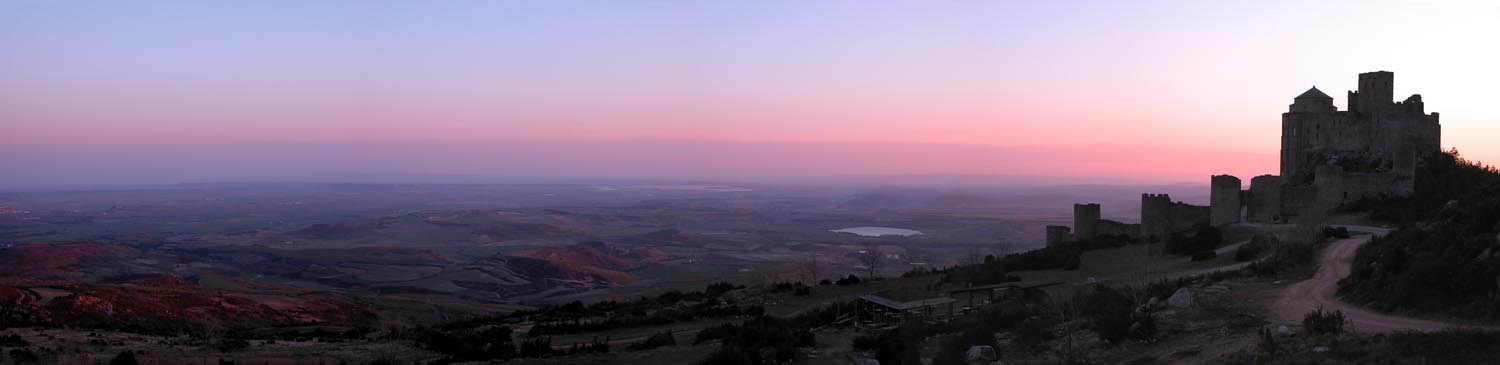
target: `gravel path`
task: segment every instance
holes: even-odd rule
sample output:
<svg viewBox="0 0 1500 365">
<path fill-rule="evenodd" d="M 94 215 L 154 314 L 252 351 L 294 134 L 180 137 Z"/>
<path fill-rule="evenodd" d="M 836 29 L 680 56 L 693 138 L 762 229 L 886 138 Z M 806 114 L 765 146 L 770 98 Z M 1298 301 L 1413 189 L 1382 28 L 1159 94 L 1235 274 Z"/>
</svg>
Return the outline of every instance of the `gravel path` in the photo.
<svg viewBox="0 0 1500 365">
<path fill-rule="evenodd" d="M 1351 231 L 1370 233 L 1333 242 L 1325 249 L 1319 259 L 1319 267 L 1313 278 L 1295 284 L 1285 289 L 1273 306 L 1273 312 L 1286 324 L 1300 324 L 1305 314 L 1320 307 L 1327 311 L 1341 310 L 1349 322 L 1346 328 L 1356 332 L 1389 332 L 1406 330 L 1429 331 L 1463 327 L 1462 325 L 1390 315 L 1377 312 L 1340 301 L 1337 297 L 1338 281 L 1350 275 L 1352 262 L 1358 248 L 1375 237 L 1387 234 L 1389 230 L 1375 227 L 1357 226 L 1344 226 Z"/>
</svg>

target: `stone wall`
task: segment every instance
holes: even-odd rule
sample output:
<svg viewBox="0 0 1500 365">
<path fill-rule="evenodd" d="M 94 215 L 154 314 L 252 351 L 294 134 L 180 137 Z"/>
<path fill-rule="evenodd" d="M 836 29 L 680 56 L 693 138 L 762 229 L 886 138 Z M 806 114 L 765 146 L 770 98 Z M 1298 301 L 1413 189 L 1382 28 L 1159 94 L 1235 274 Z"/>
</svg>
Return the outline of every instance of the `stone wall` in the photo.
<svg viewBox="0 0 1500 365">
<path fill-rule="evenodd" d="M 1161 239 L 1166 237 L 1172 233 L 1185 231 L 1197 224 L 1209 224 L 1210 208 L 1205 206 L 1198 206 L 1172 201 L 1168 194 L 1142 194 L 1141 225 L 1141 237 L 1146 240 Z"/>
<path fill-rule="evenodd" d="M 1097 222 L 1097 235 L 1124 235 L 1132 237 L 1140 237 L 1141 229 L 1139 224 L 1129 224 L 1111 220 L 1102 219 Z"/>
<path fill-rule="evenodd" d="M 1053 247 L 1059 244 L 1076 240 L 1071 232 L 1070 228 L 1066 226 L 1054 225 L 1046 226 L 1046 247 Z"/>
</svg>

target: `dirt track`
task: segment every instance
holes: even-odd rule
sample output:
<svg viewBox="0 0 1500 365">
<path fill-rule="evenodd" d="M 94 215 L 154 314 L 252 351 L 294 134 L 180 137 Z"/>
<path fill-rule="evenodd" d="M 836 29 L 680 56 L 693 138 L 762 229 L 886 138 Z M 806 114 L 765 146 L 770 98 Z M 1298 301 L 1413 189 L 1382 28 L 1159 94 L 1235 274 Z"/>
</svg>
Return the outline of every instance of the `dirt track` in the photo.
<svg viewBox="0 0 1500 365">
<path fill-rule="evenodd" d="M 1349 321 L 1347 328 L 1357 332 L 1388 332 L 1406 330 L 1429 331 L 1461 327 L 1460 325 L 1383 314 L 1342 302 L 1337 297 L 1338 281 L 1350 274 L 1353 259 L 1358 248 L 1371 240 L 1374 236 L 1388 234 L 1388 229 L 1362 226 L 1344 226 L 1353 231 L 1371 233 L 1333 242 L 1324 250 L 1319 259 L 1319 267 L 1313 278 L 1295 284 L 1285 289 L 1271 309 L 1285 324 L 1300 324 L 1304 315 L 1320 306 L 1328 311 L 1341 310 Z"/>
</svg>

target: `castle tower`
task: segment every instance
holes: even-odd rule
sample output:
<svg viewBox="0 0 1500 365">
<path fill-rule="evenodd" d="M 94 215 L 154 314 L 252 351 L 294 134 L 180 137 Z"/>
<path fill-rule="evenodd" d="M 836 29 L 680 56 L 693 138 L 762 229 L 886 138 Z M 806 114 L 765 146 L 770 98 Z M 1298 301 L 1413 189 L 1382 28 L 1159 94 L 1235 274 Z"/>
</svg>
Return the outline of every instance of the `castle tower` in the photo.
<svg viewBox="0 0 1500 365">
<path fill-rule="evenodd" d="M 1054 225 L 1046 226 L 1046 247 L 1054 247 L 1064 242 L 1073 241 L 1073 236 L 1070 232 L 1070 227 Z"/>
<path fill-rule="evenodd" d="M 1283 181 L 1281 176 L 1271 175 L 1263 175 L 1252 178 L 1248 195 L 1247 208 L 1247 220 L 1256 223 L 1275 223 L 1281 214 L 1282 204 Z"/>
<path fill-rule="evenodd" d="M 1100 204 L 1074 204 L 1074 221 L 1073 232 L 1076 239 L 1081 240 L 1091 239 L 1097 235 L 1097 226 L 1100 219 Z"/>
<path fill-rule="evenodd" d="M 1170 211 L 1172 202 L 1169 194 L 1142 194 L 1141 203 L 1140 235 L 1149 241 L 1153 238 L 1164 239 L 1171 233 L 1171 224 Z"/>
<path fill-rule="evenodd" d="M 1240 222 L 1242 217 L 1241 180 L 1234 176 L 1228 175 L 1217 175 L 1211 177 L 1210 216 L 1210 225 L 1217 226 Z"/>
<path fill-rule="evenodd" d="M 1349 110 L 1364 113 L 1377 113 L 1385 110 L 1394 104 L 1394 94 L 1393 89 L 1394 73 L 1386 71 L 1377 71 L 1358 74 L 1359 91 L 1349 93 Z"/>
</svg>

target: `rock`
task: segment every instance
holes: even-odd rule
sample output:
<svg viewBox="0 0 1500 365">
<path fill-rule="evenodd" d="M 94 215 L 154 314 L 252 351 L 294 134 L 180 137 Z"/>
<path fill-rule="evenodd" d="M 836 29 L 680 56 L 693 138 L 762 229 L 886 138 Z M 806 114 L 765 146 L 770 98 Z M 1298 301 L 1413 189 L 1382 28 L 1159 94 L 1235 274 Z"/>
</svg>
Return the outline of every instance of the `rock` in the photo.
<svg viewBox="0 0 1500 365">
<path fill-rule="evenodd" d="M 1292 332 L 1288 326 L 1284 325 L 1279 325 L 1276 330 L 1276 333 L 1282 335 L 1290 335 L 1293 333 Z"/>
<path fill-rule="evenodd" d="M 1180 308 L 1187 308 L 1193 306 L 1194 303 L 1192 291 L 1187 288 L 1179 288 L 1176 292 L 1167 299 L 1167 304 L 1173 307 Z"/>
<path fill-rule="evenodd" d="M 1325 346 L 1317 346 L 1311 350 L 1315 353 L 1323 353 L 1327 352 L 1331 349 L 1330 348 Z"/>
<path fill-rule="evenodd" d="M 997 348 L 1003 348 L 1008 347 L 1013 345 L 1015 341 L 1014 335 L 1009 332 L 998 332 L 993 335 L 993 339 Z"/>
<path fill-rule="evenodd" d="M 1445 210 L 1451 210 L 1457 208 L 1459 201 L 1457 200 L 1451 200 L 1447 202 L 1446 202 L 1443 208 Z"/>
<path fill-rule="evenodd" d="M 972 364 L 977 363 L 986 364 L 999 358 L 998 357 L 993 346 L 978 345 L 976 346 L 971 346 L 966 353 L 966 358 L 968 362 Z"/>
<path fill-rule="evenodd" d="M 1161 305 L 1159 298 L 1155 297 L 1151 297 L 1147 302 L 1142 304 L 1136 308 L 1136 312 L 1142 314 L 1151 312 L 1157 310 Z"/>
<path fill-rule="evenodd" d="M 859 358 L 854 361 L 854 365 L 880 365 L 880 363 L 877 359 L 867 358 Z"/>
<path fill-rule="evenodd" d="M 1061 339 L 1056 341 L 1053 349 L 1061 353 L 1067 351 L 1067 346 L 1071 346 L 1072 351 L 1083 351 L 1105 347 L 1108 343 L 1095 332 L 1090 330 L 1079 330 L 1068 334 Z"/>
<path fill-rule="evenodd" d="M 759 354 L 761 359 L 779 359 L 778 354 L 779 356 L 778 350 L 774 347 L 768 347 L 770 346 L 760 349 Z"/>
</svg>

